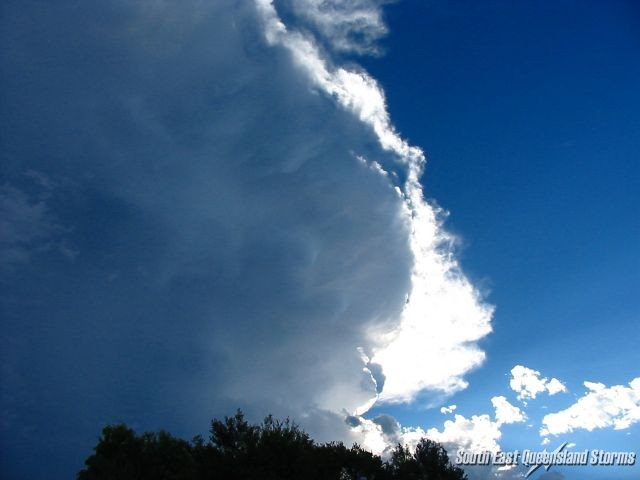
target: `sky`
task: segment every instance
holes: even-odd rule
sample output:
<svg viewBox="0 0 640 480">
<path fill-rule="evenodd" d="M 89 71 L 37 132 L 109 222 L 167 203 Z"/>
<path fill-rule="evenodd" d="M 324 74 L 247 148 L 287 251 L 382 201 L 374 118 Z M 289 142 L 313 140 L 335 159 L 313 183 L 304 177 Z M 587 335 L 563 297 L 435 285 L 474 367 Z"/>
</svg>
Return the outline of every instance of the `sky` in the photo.
<svg viewBox="0 0 640 480">
<path fill-rule="evenodd" d="M 553 450 L 566 441 L 568 450 L 640 451 L 640 222 L 640 89 L 640 10 L 634 2 L 496 2 L 288 0 L 154 2 L 9 1 L 1 9 L 0 303 L 1 307 L 0 473 L 6 479 L 68 478 L 81 468 L 105 424 L 125 422 L 139 431 L 163 428 L 187 438 L 206 431 L 209 420 L 243 409 L 254 422 L 270 413 L 295 419 L 319 441 L 357 442 L 383 456 L 398 442 L 413 444 L 423 435 L 443 443 L 450 450 Z M 640 470 L 636 466 L 555 466 L 530 478 L 636 478 Z M 471 478 L 522 478 L 527 467 L 470 469 Z"/>
</svg>

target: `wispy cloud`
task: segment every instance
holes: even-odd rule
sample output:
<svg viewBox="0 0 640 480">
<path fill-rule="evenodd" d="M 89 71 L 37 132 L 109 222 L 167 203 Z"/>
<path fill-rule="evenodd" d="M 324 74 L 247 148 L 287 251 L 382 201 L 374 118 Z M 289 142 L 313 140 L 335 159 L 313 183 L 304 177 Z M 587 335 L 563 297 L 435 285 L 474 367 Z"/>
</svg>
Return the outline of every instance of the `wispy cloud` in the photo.
<svg viewBox="0 0 640 480">
<path fill-rule="evenodd" d="M 64 233 L 65 229 L 56 217 L 51 207 L 51 196 L 55 187 L 53 181 L 41 172 L 28 171 L 23 175 L 34 183 L 36 188 L 22 188 L 6 183 L 0 186 L 0 273 L 7 273 L 13 270 L 17 265 L 27 263 L 36 255 L 53 249 L 71 258 L 77 253 L 68 248 L 60 235 Z"/>
<path fill-rule="evenodd" d="M 381 4 L 387 3 L 383 0 L 294 0 L 288 2 L 299 18 L 307 23 L 334 49 L 341 52 L 354 52 L 360 54 L 379 54 L 380 49 L 376 42 L 389 32 L 384 22 Z"/>
</svg>

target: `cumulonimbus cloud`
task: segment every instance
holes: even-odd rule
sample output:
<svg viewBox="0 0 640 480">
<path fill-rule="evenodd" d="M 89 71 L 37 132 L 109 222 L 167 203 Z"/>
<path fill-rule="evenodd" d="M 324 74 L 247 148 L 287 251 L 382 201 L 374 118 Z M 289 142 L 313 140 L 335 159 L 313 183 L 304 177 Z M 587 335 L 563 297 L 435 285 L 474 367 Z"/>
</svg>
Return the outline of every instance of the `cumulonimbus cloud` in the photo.
<svg viewBox="0 0 640 480">
<path fill-rule="evenodd" d="M 424 166 L 423 151 L 403 140 L 393 127 L 380 86 L 362 70 L 340 66 L 339 58 L 330 58 L 310 31 L 297 28 L 295 11 L 286 26 L 270 2 L 84 2 L 62 1 L 53 6 L 5 2 L 3 39 L 9 55 L 2 56 L 6 115 L 2 115 L 4 192 L 24 207 L 22 214 L 10 217 L 6 231 L 15 231 L 28 216 L 30 232 L 22 246 L 34 249 L 34 239 L 69 247 L 73 260 L 49 248 L 36 255 L 23 251 L 23 267 L 2 278 L 3 449 L 13 461 L 2 470 L 34 478 L 67 477 L 77 467 L 103 424 L 124 421 L 142 429 L 163 427 L 188 435 L 206 427 L 208 420 L 242 407 L 255 420 L 266 414 L 292 415 L 319 439 L 361 440 L 360 433 L 344 421 L 351 414 L 361 414 L 374 402 L 412 401 L 424 389 L 447 395 L 467 386 L 463 376 L 485 358 L 476 342 L 490 332 L 491 310 L 459 269 L 439 211 L 425 202 L 420 181 Z M 63 179 L 53 198 L 24 201 L 31 171 L 43 179 Z M 56 447 L 44 472 L 31 463 L 32 432 L 46 424 L 50 430 L 38 438 Z M 345 2 L 335 21 L 343 31 L 363 17 L 364 1 L 356 12 Z M 371 40 L 382 32 L 376 16 L 368 28 Z M 377 428 L 391 436 L 390 419 L 378 419 Z M 317 26 L 322 35 L 332 35 L 327 16 Z"/>
</svg>

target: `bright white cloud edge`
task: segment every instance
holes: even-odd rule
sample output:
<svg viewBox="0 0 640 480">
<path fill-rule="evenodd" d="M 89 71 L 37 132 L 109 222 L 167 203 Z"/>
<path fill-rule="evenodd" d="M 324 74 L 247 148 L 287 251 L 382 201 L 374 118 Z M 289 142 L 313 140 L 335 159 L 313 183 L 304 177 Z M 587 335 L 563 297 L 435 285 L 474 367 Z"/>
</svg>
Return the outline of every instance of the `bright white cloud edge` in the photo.
<svg viewBox="0 0 640 480">
<path fill-rule="evenodd" d="M 396 190 L 405 204 L 405 216 L 411 231 L 410 244 L 414 259 L 411 290 L 398 328 L 392 331 L 370 331 L 374 345 L 379 345 L 371 352 L 362 353 L 364 360 L 381 366 L 386 379 L 381 393 L 351 413 L 362 415 L 376 403 L 412 402 L 423 390 L 438 391 L 450 395 L 469 386 L 463 376 L 481 364 L 486 356 L 475 343 L 491 332 L 493 307 L 484 303 L 479 293 L 462 273 L 452 251 L 455 239 L 441 227 L 442 212 L 425 201 L 419 180 L 423 172 L 425 161 L 423 152 L 402 139 L 391 124 L 383 92 L 375 80 L 365 73 L 334 66 L 322 53 L 312 38 L 285 26 L 270 0 L 255 0 L 264 23 L 266 40 L 271 44 L 283 47 L 290 52 L 297 65 L 308 77 L 312 85 L 334 99 L 343 108 L 351 112 L 372 129 L 384 149 L 395 154 L 406 170 L 406 182 Z M 487 414 L 473 415 L 469 418 L 456 414 L 453 420 L 446 420 L 442 429 L 399 426 L 392 435 L 374 421 L 359 417 L 360 425 L 354 428 L 364 439 L 363 444 L 375 452 L 384 452 L 397 442 L 413 445 L 423 435 L 447 445 L 475 450 L 498 450 L 502 425 L 523 422 L 528 418 L 521 409 L 509 403 L 505 396 L 495 396 L 490 400 L 495 410 L 494 419 Z M 510 387 L 524 405 L 542 393 L 554 395 L 568 390 L 559 379 L 542 377 L 540 372 L 517 364 L 511 371 Z M 575 405 L 566 411 L 546 415 L 543 421 L 545 434 L 571 430 L 571 422 L 582 417 Z M 624 406 L 616 405 L 617 413 L 608 416 L 601 413 L 596 428 L 609 425 L 619 428 L 636 421 L 637 413 L 627 395 Z M 581 407 L 597 403 L 592 395 L 598 395 L 600 406 L 610 400 L 603 385 L 587 383 L 586 387 L 593 388 L 588 399 L 577 403 Z M 312 17 L 323 33 L 330 37 L 330 14 L 311 12 Z M 389 176 L 383 165 L 358 155 L 359 160 L 368 164 L 382 176 Z M 380 18 L 378 9 L 370 17 L 376 30 Z M 334 44 L 337 49 L 364 52 L 356 47 Z M 334 12 L 340 28 L 348 28 L 348 20 L 341 23 L 340 12 Z M 441 408 L 443 414 L 452 414 L 456 406 Z M 341 34 L 340 43 L 348 36 Z M 632 382 L 632 391 L 638 386 Z"/>
<path fill-rule="evenodd" d="M 374 79 L 363 72 L 333 66 L 310 37 L 286 27 L 270 0 L 257 0 L 256 4 L 264 23 L 266 40 L 271 44 L 283 47 L 290 52 L 295 62 L 308 77 L 313 86 L 336 100 L 341 107 L 351 112 L 372 129 L 384 149 L 396 155 L 400 165 L 404 166 L 407 179 L 397 192 L 404 200 L 406 221 L 410 224 L 410 245 L 414 258 L 411 290 L 398 328 L 391 331 L 370 331 L 369 336 L 377 348 L 367 353 L 371 362 L 381 366 L 385 377 L 384 387 L 378 398 L 378 402 L 411 402 L 422 390 L 440 391 L 448 395 L 467 387 L 464 375 L 481 364 L 486 356 L 475 343 L 492 331 L 490 324 L 493 308 L 482 301 L 481 296 L 460 270 L 452 252 L 453 238 L 441 228 L 441 213 L 425 201 L 419 180 L 425 163 L 424 153 L 417 147 L 411 146 L 398 135 L 390 121 L 383 92 Z M 356 413 L 363 413 L 372 403 L 368 403 Z M 384 167 L 375 164 L 383 174 Z"/>
</svg>

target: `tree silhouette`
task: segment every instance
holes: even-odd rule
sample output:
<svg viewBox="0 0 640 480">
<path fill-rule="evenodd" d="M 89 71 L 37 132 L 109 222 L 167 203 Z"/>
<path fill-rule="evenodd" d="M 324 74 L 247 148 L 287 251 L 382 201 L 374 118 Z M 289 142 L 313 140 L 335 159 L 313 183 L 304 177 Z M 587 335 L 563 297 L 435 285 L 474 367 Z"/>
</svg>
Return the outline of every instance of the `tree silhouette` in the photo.
<svg viewBox="0 0 640 480">
<path fill-rule="evenodd" d="M 126 425 L 105 426 L 92 455 L 85 460 L 85 468 L 78 473 L 77 480 L 325 480 L 462 480 L 467 478 L 461 469 L 452 465 L 444 448 L 436 442 L 426 439 L 420 441 L 414 451 L 403 445 L 396 446 L 387 462 L 356 444 L 349 448 L 340 442 L 317 444 L 290 419 L 278 420 L 269 415 L 260 425 L 253 425 L 246 421 L 243 413 L 239 410 L 234 416 L 212 421 L 208 442 L 199 436 L 188 442 L 163 431 L 138 435 Z"/>
</svg>

